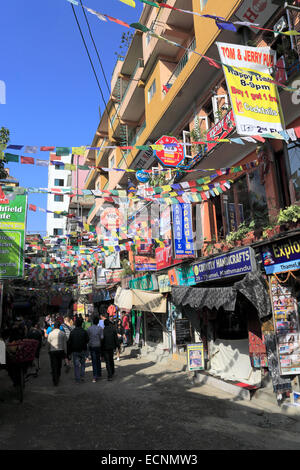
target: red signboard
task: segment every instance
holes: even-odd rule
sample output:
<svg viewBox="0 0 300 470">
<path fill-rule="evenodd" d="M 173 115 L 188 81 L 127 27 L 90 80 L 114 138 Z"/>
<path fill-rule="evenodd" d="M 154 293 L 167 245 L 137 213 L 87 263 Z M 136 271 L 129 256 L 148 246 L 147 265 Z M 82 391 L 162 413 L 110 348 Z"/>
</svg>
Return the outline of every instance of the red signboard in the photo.
<svg viewBox="0 0 300 470">
<path fill-rule="evenodd" d="M 172 257 L 172 249 L 171 245 L 169 246 L 162 247 L 160 248 L 156 248 L 155 252 L 156 264 L 156 269 L 158 270 L 166 268 L 179 263 L 183 261 L 181 260 L 174 260 Z"/>
<path fill-rule="evenodd" d="M 155 145 L 166 145 L 165 149 L 161 150 L 155 150 L 154 153 L 155 155 L 160 161 L 164 166 L 171 167 L 175 167 L 183 161 L 185 157 L 184 150 L 183 146 L 180 143 L 175 137 L 166 136 L 162 136 L 159 140 L 155 142 Z M 174 144 L 173 146 L 170 144 Z"/>
<path fill-rule="evenodd" d="M 212 140 L 226 138 L 231 131 L 235 128 L 235 123 L 233 111 L 232 110 L 226 114 L 218 123 L 207 132 L 207 140 L 210 141 Z M 210 151 L 218 142 L 214 143 L 208 143 L 207 146 L 207 151 Z"/>
</svg>

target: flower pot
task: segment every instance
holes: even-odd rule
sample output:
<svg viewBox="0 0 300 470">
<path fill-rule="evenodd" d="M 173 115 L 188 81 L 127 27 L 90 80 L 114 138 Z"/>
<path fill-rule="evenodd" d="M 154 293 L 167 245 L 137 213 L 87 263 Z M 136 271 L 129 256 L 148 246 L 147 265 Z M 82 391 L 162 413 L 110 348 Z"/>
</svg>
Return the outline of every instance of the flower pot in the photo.
<svg viewBox="0 0 300 470">
<path fill-rule="evenodd" d="M 242 240 L 236 240 L 235 243 L 236 246 L 242 246 Z"/>
</svg>

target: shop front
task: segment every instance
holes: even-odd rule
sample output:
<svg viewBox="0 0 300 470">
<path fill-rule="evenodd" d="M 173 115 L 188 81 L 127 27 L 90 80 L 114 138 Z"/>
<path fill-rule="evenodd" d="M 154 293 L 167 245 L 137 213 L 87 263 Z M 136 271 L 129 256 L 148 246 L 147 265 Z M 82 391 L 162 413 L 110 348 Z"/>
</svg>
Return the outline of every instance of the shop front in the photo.
<svg viewBox="0 0 300 470">
<path fill-rule="evenodd" d="M 236 251 L 193 264 L 194 284 L 186 285 L 181 284 L 172 287 L 171 301 L 181 308 L 183 316 L 189 319 L 198 337 L 195 342 L 201 342 L 203 346 L 206 372 L 226 381 L 253 386 L 259 386 L 266 371 L 267 364 L 266 349 L 263 339 L 262 330 L 262 325 L 271 313 L 271 307 L 266 284 L 258 271 L 254 250 L 250 247 L 246 247 Z"/>
<path fill-rule="evenodd" d="M 265 244 L 259 248 L 264 269 L 268 279 L 270 297 L 272 308 L 272 314 L 269 331 L 265 334 L 266 340 L 270 346 L 270 371 L 272 379 L 274 392 L 277 396 L 278 401 L 290 398 L 293 403 L 293 393 L 299 393 L 300 353 L 300 330 L 299 317 L 300 295 L 300 232 L 296 234 L 284 237 L 277 240 L 272 243 Z"/>
</svg>

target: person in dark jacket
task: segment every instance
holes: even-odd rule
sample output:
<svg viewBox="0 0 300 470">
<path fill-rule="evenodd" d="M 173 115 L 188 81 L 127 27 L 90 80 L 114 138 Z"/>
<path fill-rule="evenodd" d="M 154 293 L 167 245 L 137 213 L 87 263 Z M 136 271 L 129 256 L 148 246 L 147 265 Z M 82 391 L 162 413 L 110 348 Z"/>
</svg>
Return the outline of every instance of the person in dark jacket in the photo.
<svg viewBox="0 0 300 470">
<path fill-rule="evenodd" d="M 75 324 L 75 328 L 70 332 L 69 341 L 69 350 L 73 357 L 74 370 L 75 378 L 75 382 L 79 385 L 80 381 L 84 382 L 85 368 L 85 362 L 86 358 L 87 346 L 89 341 L 89 337 L 87 331 L 82 328 L 83 319 L 77 317 Z"/>
<path fill-rule="evenodd" d="M 43 337 L 42 333 L 39 327 L 39 323 L 35 322 L 33 326 L 29 329 L 27 336 L 28 339 L 34 339 L 38 341 L 38 346 L 35 355 L 35 360 L 33 361 L 33 365 L 35 368 L 35 376 L 37 376 L 40 368 L 40 365 L 39 360 Z"/>
<path fill-rule="evenodd" d="M 108 380 L 111 381 L 114 373 L 114 351 L 118 346 L 118 339 L 116 331 L 114 327 L 113 327 L 107 318 L 104 322 L 103 338 L 101 346 L 102 352 L 106 363 L 106 367 L 108 376 Z"/>
</svg>

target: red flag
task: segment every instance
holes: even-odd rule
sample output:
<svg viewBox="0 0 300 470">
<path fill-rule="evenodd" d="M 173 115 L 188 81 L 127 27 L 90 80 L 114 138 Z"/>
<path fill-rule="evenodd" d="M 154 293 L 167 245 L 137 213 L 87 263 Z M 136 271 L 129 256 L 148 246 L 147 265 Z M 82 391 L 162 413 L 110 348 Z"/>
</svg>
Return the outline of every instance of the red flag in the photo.
<svg viewBox="0 0 300 470">
<path fill-rule="evenodd" d="M 36 212 L 36 208 L 37 208 L 35 205 L 31 204 L 29 204 L 29 210 L 31 210 L 35 212 Z"/>
<path fill-rule="evenodd" d="M 34 164 L 34 158 L 30 157 L 27 157 L 21 156 L 21 164 Z"/>
<path fill-rule="evenodd" d="M 103 16 L 107 17 L 109 20 L 116 23 L 124 26 L 130 28 L 130 25 L 129 24 L 122 21 L 114 18 L 107 15 L 102 14 L 104 15 Z"/>
<path fill-rule="evenodd" d="M 294 130 L 297 137 L 300 138 L 300 126 L 296 127 L 295 126 Z"/>
<path fill-rule="evenodd" d="M 50 154 L 50 161 L 59 161 L 61 160 L 61 156 L 58 156 L 54 154 Z"/>
<path fill-rule="evenodd" d="M 55 149 L 55 147 L 48 147 L 42 146 L 41 148 L 40 146 L 40 151 L 54 151 Z"/>
</svg>

